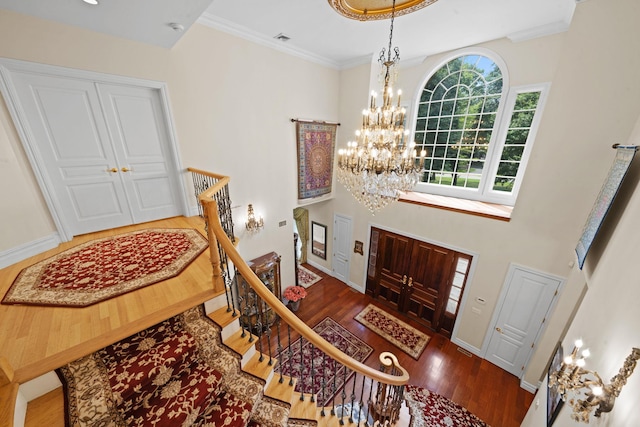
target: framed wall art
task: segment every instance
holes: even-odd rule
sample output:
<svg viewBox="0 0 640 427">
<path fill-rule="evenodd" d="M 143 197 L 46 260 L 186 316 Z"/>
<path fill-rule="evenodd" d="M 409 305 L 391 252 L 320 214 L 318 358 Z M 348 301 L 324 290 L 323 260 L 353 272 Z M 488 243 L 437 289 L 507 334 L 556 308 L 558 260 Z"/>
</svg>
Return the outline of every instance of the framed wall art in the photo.
<svg viewBox="0 0 640 427">
<path fill-rule="evenodd" d="M 557 387 L 547 387 L 547 427 L 551 427 L 564 403 L 557 389 Z M 549 381 L 552 373 L 558 371 L 561 367 L 564 355 L 563 354 L 563 350 L 561 342 L 559 342 L 556 347 L 554 354 L 548 369 L 547 381 Z"/>
</svg>

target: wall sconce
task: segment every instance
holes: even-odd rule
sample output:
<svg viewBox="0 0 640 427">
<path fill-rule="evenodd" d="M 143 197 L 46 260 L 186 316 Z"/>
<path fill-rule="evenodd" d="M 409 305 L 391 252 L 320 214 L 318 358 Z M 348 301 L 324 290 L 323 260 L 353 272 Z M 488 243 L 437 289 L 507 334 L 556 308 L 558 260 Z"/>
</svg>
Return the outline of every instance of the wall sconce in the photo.
<svg viewBox="0 0 640 427">
<path fill-rule="evenodd" d="M 564 359 L 559 370 L 550 374 L 548 387 L 557 387 L 558 392 L 566 403 L 568 391 L 575 395 L 568 400 L 569 405 L 574 409 L 571 418 L 575 421 L 589 423 L 590 413 L 595 409 L 594 417 L 599 417 L 604 412 L 610 412 L 613 408 L 616 399 L 619 395 L 628 378 L 632 373 L 640 356 L 640 349 L 634 347 L 631 353 L 626 359 L 618 374 L 612 378 L 610 384 L 605 385 L 597 372 L 584 369 L 586 359 L 591 355 L 587 348 L 578 354 L 583 345 L 582 340 L 577 340 L 571 354 Z"/>
<path fill-rule="evenodd" d="M 252 204 L 248 204 L 248 213 L 246 225 L 246 229 L 251 233 L 255 233 L 259 231 L 264 225 L 262 217 L 256 218 Z"/>
</svg>

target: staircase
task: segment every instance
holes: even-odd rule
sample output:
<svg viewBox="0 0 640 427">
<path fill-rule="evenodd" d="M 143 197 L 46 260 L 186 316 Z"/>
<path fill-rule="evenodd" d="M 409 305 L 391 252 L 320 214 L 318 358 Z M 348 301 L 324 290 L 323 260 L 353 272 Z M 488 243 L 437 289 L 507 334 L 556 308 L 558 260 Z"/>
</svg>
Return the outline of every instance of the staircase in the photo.
<svg viewBox="0 0 640 427">
<path fill-rule="evenodd" d="M 367 425 L 364 421 L 357 422 L 357 415 L 351 420 L 351 414 L 347 412 L 343 414 L 332 412 L 332 408 L 319 408 L 308 394 L 302 401 L 300 392 L 294 391 L 297 379 L 285 376 L 282 381 L 275 371 L 277 360 L 259 352 L 256 348 L 256 342 L 258 338 L 254 334 L 253 338 L 247 334 L 243 337 L 243 331 L 237 318 L 223 306 L 207 315 L 220 329 L 220 338 L 225 347 L 229 349 L 239 358 L 242 371 L 251 375 L 263 383 L 263 397 L 251 419 L 249 426 L 288 426 L 295 427 L 318 426 L 337 426 L 350 425 L 354 426 Z M 281 423 L 272 423 L 266 414 L 273 410 L 273 405 L 285 406 L 287 417 L 283 419 Z"/>
<path fill-rule="evenodd" d="M 206 316 L 202 307 L 198 306 L 62 367 L 59 372 L 65 380 L 69 406 L 68 410 L 70 424 L 76 426 L 114 425 L 141 426 L 195 426 L 263 427 L 289 426 L 294 427 L 383 425 L 339 407 L 319 408 L 308 393 L 304 396 L 295 391 L 296 378 L 285 377 L 276 373 L 277 360 L 257 351 L 256 342 L 258 338 L 243 331 L 237 318 L 223 306 Z M 225 304 L 226 297 L 222 295 L 207 303 L 209 308 Z"/>
</svg>

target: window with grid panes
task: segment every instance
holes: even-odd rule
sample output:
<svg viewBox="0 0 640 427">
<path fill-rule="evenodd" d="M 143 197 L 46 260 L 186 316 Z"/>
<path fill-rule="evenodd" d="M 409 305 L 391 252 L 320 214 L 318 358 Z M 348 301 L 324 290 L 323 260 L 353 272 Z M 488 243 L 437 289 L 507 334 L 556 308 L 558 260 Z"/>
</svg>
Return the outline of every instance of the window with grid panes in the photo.
<svg viewBox="0 0 640 427">
<path fill-rule="evenodd" d="M 467 54 L 452 59 L 432 73 L 422 88 L 417 104 L 414 133 L 417 152 L 426 149 L 425 169 L 415 191 L 513 205 L 522 179 L 541 107 L 542 95 L 546 89 L 545 85 L 516 88 L 507 88 L 505 75 L 496 62 L 487 56 L 478 54 Z"/>
</svg>

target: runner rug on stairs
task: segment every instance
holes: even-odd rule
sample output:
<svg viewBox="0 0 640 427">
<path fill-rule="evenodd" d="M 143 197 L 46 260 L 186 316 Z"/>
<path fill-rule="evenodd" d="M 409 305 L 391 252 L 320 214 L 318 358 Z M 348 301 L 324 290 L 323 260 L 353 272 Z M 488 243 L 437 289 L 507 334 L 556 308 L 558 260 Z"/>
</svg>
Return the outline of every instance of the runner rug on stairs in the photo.
<svg viewBox="0 0 640 427">
<path fill-rule="evenodd" d="M 359 322 L 402 350 L 417 360 L 418 360 L 431 337 L 413 327 L 374 305 L 370 304 L 354 318 Z"/>
<path fill-rule="evenodd" d="M 20 272 L 1 303 L 83 307 L 177 276 L 208 247 L 208 241 L 195 229 L 146 229 L 90 241 L 67 250 L 24 269 Z"/>
<path fill-rule="evenodd" d="M 354 373 L 351 370 L 327 357 L 323 357 L 324 353 L 311 344 L 306 340 L 302 341 L 302 350 L 299 338 L 278 356 L 283 375 L 297 377 L 296 392 L 316 393 L 318 406 L 328 406 L 334 403 L 337 405 L 342 403 L 338 398 L 333 402 L 333 397 L 339 393 Z M 373 351 L 371 347 L 341 326 L 328 316 L 312 329 L 334 346 L 358 361 L 364 362 Z M 323 375 L 326 388 L 322 388 Z M 312 377 L 312 359 L 314 363 L 313 370 L 314 374 Z"/>
<path fill-rule="evenodd" d="M 407 385 L 405 391 L 405 399 L 411 415 L 410 427 L 490 427 L 477 417 L 469 412 L 463 407 L 444 397 L 423 388 L 411 385 Z"/>
<path fill-rule="evenodd" d="M 149 426 L 160 427 L 193 426 L 203 427 L 223 425 L 231 427 L 258 426 L 281 426 L 287 423 L 290 405 L 262 396 L 264 382 L 242 371 L 240 367 L 240 357 L 220 343 L 220 329 L 204 316 L 202 307 L 196 307 L 60 368 L 58 372 L 65 390 L 67 426 Z"/>
</svg>

